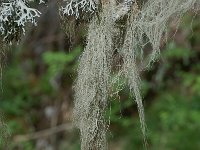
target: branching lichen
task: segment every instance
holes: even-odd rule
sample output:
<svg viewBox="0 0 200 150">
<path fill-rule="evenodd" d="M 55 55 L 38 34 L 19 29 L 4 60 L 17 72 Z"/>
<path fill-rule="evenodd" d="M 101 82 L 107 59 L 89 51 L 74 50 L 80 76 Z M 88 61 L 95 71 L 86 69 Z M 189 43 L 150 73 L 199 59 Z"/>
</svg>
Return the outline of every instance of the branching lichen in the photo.
<svg viewBox="0 0 200 150">
<path fill-rule="evenodd" d="M 28 4 L 29 0 L 11 0 L 5 1 L 1 2 L 0 9 L 0 32 L 5 40 L 9 42 L 11 42 L 15 37 L 15 40 L 18 40 L 20 35 L 21 34 L 25 34 L 25 25 L 28 23 L 32 23 L 33 25 L 37 25 L 36 20 L 36 18 L 40 17 L 40 15 L 41 13 L 36 9 L 28 7 Z"/>
<path fill-rule="evenodd" d="M 77 18 L 78 18 L 80 13 L 79 13 L 80 11 L 94 13 L 98 6 L 97 6 L 99 2 L 99 0 L 68 0 L 66 6 L 61 8 L 61 12 L 62 10 L 63 14 L 70 15 L 75 15 L 76 17 Z"/>
</svg>

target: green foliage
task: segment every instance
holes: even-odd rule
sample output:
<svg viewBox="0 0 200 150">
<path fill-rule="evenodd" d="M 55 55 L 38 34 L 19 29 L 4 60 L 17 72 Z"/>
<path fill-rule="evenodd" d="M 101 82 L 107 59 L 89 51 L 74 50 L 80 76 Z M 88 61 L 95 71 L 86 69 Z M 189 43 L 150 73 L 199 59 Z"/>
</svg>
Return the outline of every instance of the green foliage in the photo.
<svg viewBox="0 0 200 150">
<path fill-rule="evenodd" d="M 71 65 L 69 69 L 70 62 L 71 63 L 72 63 L 76 57 L 80 54 L 81 50 L 81 49 L 82 48 L 78 47 L 69 53 L 68 54 L 63 52 L 53 52 L 49 51 L 44 53 L 43 55 L 43 59 L 44 61 L 48 66 L 48 71 L 49 77 L 54 77 L 65 70 L 66 70 L 71 73 L 73 71 L 74 67 L 72 66 Z"/>
<path fill-rule="evenodd" d="M 43 112 L 44 107 L 50 103 L 55 99 L 61 95 L 58 91 L 57 92 L 51 83 L 50 85 L 50 81 L 58 76 L 65 76 L 66 78 L 74 73 L 75 69 L 77 66 L 77 62 L 76 60 L 80 54 L 82 48 L 78 47 L 71 51 L 67 53 L 58 51 L 56 52 L 48 51 L 43 54 L 40 61 L 40 65 L 44 65 L 46 67 L 41 74 L 38 73 L 34 70 L 37 70 L 37 61 L 41 58 L 33 59 L 28 57 L 24 59 L 22 58 L 24 51 L 20 50 L 13 51 L 11 56 L 9 57 L 11 60 L 7 65 L 3 73 L 3 87 L 0 99 L 0 109 L 5 113 L 8 120 L 7 124 L 10 132 L 12 136 L 20 134 L 26 134 L 38 130 L 37 127 L 41 120 L 46 118 L 39 118 Z M 10 147 L 11 150 L 17 149 L 16 145 L 20 146 L 17 148 L 24 150 L 35 150 L 35 145 L 33 141 L 29 141 L 18 144 L 11 142 Z M 0 138 L 0 149 L 4 149 L 3 144 L 1 137 Z M 71 86 L 72 81 L 71 81 L 66 85 Z M 4 132 L 3 128 L 1 128 L 0 132 Z M 39 128 L 45 128 L 45 124 L 44 127 Z"/>
<path fill-rule="evenodd" d="M 178 59 L 176 60 L 183 59 L 188 59 L 186 58 L 191 57 L 195 54 L 194 51 L 190 50 L 186 48 L 177 47 L 175 42 L 172 42 L 168 44 L 167 49 L 166 51 L 165 49 L 164 55 L 168 60 L 173 59 Z"/>
</svg>

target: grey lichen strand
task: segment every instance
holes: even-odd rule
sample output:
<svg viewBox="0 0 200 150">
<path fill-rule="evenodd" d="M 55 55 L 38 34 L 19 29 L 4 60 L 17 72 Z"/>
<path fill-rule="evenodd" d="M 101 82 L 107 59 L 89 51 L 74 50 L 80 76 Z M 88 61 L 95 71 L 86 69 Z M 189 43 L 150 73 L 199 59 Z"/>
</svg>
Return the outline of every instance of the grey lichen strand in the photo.
<svg viewBox="0 0 200 150">
<path fill-rule="evenodd" d="M 113 43 L 112 39 L 113 35 L 114 20 L 111 15 L 112 10 L 108 7 L 103 11 L 101 18 L 101 22 L 99 23 L 98 19 L 94 18 L 91 22 L 88 31 L 87 45 L 85 48 L 80 60 L 78 71 L 78 75 L 75 86 L 75 96 L 74 119 L 74 124 L 80 129 L 81 139 L 81 150 L 103 150 L 107 149 L 106 134 L 107 122 L 104 118 L 105 112 L 107 107 L 108 93 L 108 88 L 110 84 L 112 56 L 114 51 L 113 48 Z"/>
</svg>

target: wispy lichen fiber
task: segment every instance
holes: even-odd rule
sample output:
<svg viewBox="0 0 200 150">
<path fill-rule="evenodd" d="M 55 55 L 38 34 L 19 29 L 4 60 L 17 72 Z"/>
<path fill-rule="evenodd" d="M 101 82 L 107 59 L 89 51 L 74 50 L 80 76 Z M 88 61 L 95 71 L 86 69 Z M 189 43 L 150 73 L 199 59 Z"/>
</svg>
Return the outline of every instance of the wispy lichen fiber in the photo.
<svg viewBox="0 0 200 150">
<path fill-rule="evenodd" d="M 110 82 L 111 68 L 113 52 L 113 33 L 114 35 L 113 27 L 116 23 L 113 14 L 117 14 L 116 9 L 112 6 L 107 7 L 103 7 L 103 11 L 100 15 L 100 22 L 95 16 L 89 26 L 88 33 L 87 44 L 81 57 L 78 72 L 78 76 L 75 85 L 75 97 L 74 120 L 75 125 L 80 129 L 81 139 L 81 150 L 102 150 L 107 149 L 106 134 L 107 123 L 104 116 L 107 106 L 107 102 L 109 94 L 108 89 Z M 160 51 L 160 43 L 163 36 L 167 31 L 167 25 L 171 18 L 175 18 L 180 19 L 185 12 L 193 8 L 194 4 L 200 1 L 194 0 L 149 0 L 142 5 L 140 10 L 136 11 L 130 11 L 127 24 L 126 25 L 126 33 L 124 37 L 118 37 L 120 38 L 124 38 L 124 42 L 118 52 L 122 56 L 123 62 L 122 72 L 125 77 L 138 106 L 139 115 L 140 117 L 141 127 L 144 137 L 146 133 L 144 111 L 142 101 L 142 97 L 140 93 L 141 88 L 140 83 L 140 69 L 137 62 L 142 62 L 143 60 L 144 47 L 148 44 L 152 46 L 152 51 L 149 55 L 148 60 L 144 68 L 148 66 L 158 58 Z"/>
<path fill-rule="evenodd" d="M 131 23 L 131 28 L 135 28 L 133 32 L 134 36 L 133 36 L 129 34 L 130 36 L 134 37 L 134 41 L 137 43 L 137 48 L 140 47 L 140 51 L 143 53 L 145 45 L 150 44 L 152 47 L 152 52 L 149 56 L 149 61 L 148 59 L 147 66 L 148 66 L 154 61 L 157 59 L 160 53 L 160 43 L 163 36 L 167 31 L 167 26 L 169 22 L 172 18 L 177 18 L 175 19 L 180 20 L 184 13 L 193 8 L 195 4 L 195 3 L 199 3 L 199 0 L 148 0 L 148 1 L 141 9 L 141 10 L 135 18 Z"/>
<path fill-rule="evenodd" d="M 131 92 L 132 92 L 138 106 L 138 110 L 141 124 L 141 128 L 144 136 L 145 137 L 146 132 L 145 123 L 144 110 L 142 102 L 142 97 L 140 93 L 140 78 L 139 74 L 140 74 L 139 70 L 145 69 L 153 62 L 157 59 L 160 53 L 160 44 L 164 34 L 166 34 L 167 30 L 167 26 L 171 18 L 181 19 L 182 15 L 187 11 L 193 7 L 196 1 L 197 0 L 149 0 L 142 8 L 140 11 L 136 11 L 133 9 L 130 15 L 127 25 L 126 33 L 123 45 L 119 52 L 123 59 L 124 64 L 123 65 L 123 71 L 128 83 Z M 152 51 L 149 55 L 149 57 L 147 62 L 143 69 L 139 67 L 143 65 L 138 65 L 138 61 L 144 63 L 143 57 L 144 47 L 149 43 L 152 47 Z"/>
<path fill-rule="evenodd" d="M 110 7 L 106 7 L 103 11 L 101 15 L 100 22 L 96 17 L 92 20 L 88 30 L 87 44 L 82 55 L 80 59 L 80 63 L 78 69 L 78 77 L 75 84 L 75 106 L 73 114 L 74 114 L 74 122 L 76 126 L 80 129 L 81 139 L 81 150 L 105 150 L 107 147 L 106 136 L 107 124 L 105 118 L 104 120 L 105 111 L 107 107 L 108 94 L 108 90 L 110 79 L 111 67 L 113 51 L 113 40 L 112 42 L 114 21 L 112 17 L 112 10 Z"/>
</svg>

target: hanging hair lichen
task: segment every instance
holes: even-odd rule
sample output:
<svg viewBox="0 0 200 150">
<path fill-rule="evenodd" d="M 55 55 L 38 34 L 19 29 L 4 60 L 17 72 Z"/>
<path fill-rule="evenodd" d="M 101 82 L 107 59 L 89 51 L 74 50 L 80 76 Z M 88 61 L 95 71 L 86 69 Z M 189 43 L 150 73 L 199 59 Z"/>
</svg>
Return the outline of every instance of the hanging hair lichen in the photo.
<svg viewBox="0 0 200 150">
<path fill-rule="evenodd" d="M 107 122 L 104 118 L 105 112 L 107 107 L 108 99 L 108 95 L 111 69 L 112 57 L 114 51 L 113 48 L 113 41 L 112 41 L 114 25 L 114 20 L 112 16 L 112 12 L 115 7 L 110 4 L 105 7 L 100 17 L 101 18 L 94 17 L 91 21 L 88 31 L 87 44 L 82 55 L 81 54 L 80 63 L 78 69 L 78 76 L 75 85 L 75 96 L 74 119 L 74 124 L 80 129 L 81 139 L 81 149 L 86 150 L 102 150 L 106 149 L 107 145 L 106 138 Z"/>
<path fill-rule="evenodd" d="M 108 93 L 111 82 L 111 74 L 112 72 L 111 67 L 114 50 L 114 36 L 116 37 L 114 28 L 118 21 L 126 16 L 127 23 L 123 23 L 126 27 L 124 36 L 117 38 L 121 38 L 123 42 L 118 47 L 118 52 L 123 60 L 122 66 L 119 74 L 125 77 L 137 104 L 141 124 L 141 128 L 144 138 L 145 145 L 147 146 L 146 135 L 146 130 L 144 110 L 142 101 L 141 88 L 140 71 L 149 67 L 153 62 L 157 60 L 160 53 L 160 41 L 167 32 L 167 25 L 171 18 L 181 19 L 182 15 L 191 8 L 192 9 L 197 0 L 150 0 L 142 3 L 138 6 L 136 1 L 132 0 L 125 0 L 124 2 L 117 4 L 115 0 L 108 1 L 100 1 L 103 6 L 107 2 L 111 4 L 106 7 L 102 6 L 102 11 L 98 11 L 100 18 L 94 17 L 90 23 L 88 31 L 87 44 L 81 57 L 78 69 L 78 76 L 75 85 L 75 96 L 74 119 L 74 124 L 80 129 L 81 139 L 81 150 L 103 150 L 107 149 L 106 134 L 107 122 L 104 118 L 104 115 L 107 108 L 109 93 Z M 151 45 L 152 51 L 146 56 L 144 54 L 145 47 L 147 44 Z"/>
<path fill-rule="evenodd" d="M 127 29 L 125 37 L 124 42 L 120 51 L 119 52 L 121 55 L 123 59 L 123 64 L 122 71 L 124 75 L 127 80 L 127 84 L 129 85 L 131 93 L 132 93 L 135 98 L 136 103 L 137 103 L 140 120 L 142 132 L 144 137 L 145 144 L 146 146 L 146 134 L 145 136 L 146 130 L 145 123 L 144 110 L 142 102 L 142 97 L 140 93 L 141 83 L 139 82 L 141 82 L 139 74 L 139 69 L 137 65 L 137 57 L 136 52 L 138 45 L 135 32 L 136 31 L 136 27 L 134 24 L 134 19 L 137 17 L 139 10 L 137 3 L 135 3 L 131 11 L 132 11 L 129 18 L 127 25 L 128 26 Z"/>
<path fill-rule="evenodd" d="M 167 26 L 169 22 L 172 18 L 179 20 L 181 19 L 184 13 L 193 8 L 197 0 L 148 0 L 143 6 L 138 14 L 135 18 L 131 23 L 130 26 L 135 29 L 134 30 L 133 34 L 136 35 L 132 37 L 134 37 L 134 41 L 137 43 L 137 47 L 134 47 L 134 49 L 138 48 L 143 55 L 144 51 L 144 47 L 149 43 L 152 47 L 152 52 L 149 56 L 149 58 L 147 62 L 147 66 L 148 66 L 158 58 L 160 53 L 160 44 L 161 40 L 163 37 L 167 32 Z"/>
</svg>

